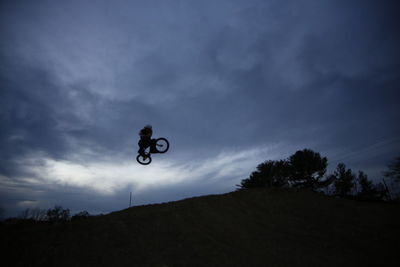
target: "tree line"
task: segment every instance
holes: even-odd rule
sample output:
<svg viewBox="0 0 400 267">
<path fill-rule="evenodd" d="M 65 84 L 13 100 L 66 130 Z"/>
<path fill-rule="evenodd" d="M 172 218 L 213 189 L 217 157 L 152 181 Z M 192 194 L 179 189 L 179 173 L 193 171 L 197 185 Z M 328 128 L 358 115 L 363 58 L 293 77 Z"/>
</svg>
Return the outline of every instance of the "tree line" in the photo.
<svg viewBox="0 0 400 267">
<path fill-rule="evenodd" d="M 332 174 L 326 174 L 328 163 L 327 157 L 321 157 L 320 153 L 312 151 L 311 149 L 304 149 L 298 151 L 287 159 L 281 160 L 269 160 L 262 163 L 257 166 L 256 171 L 252 172 L 249 177 L 242 180 L 239 186 L 239 190 L 244 189 L 266 187 L 280 187 L 305 188 L 331 195 L 343 198 L 355 198 L 363 200 L 386 200 L 384 201 L 394 200 L 390 193 L 385 181 L 375 184 L 368 178 L 367 174 L 362 171 L 354 172 L 343 163 L 339 163 Z M 384 176 L 399 184 L 400 182 L 400 156 L 388 165 L 388 171 L 384 172 Z M 395 199 L 399 200 L 398 195 Z"/>
<path fill-rule="evenodd" d="M 77 213 L 71 216 L 69 209 L 65 209 L 61 206 L 57 205 L 53 208 L 47 209 L 33 208 L 28 208 L 23 211 L 18 217 L 10 218 L 5 220 L 6 223 L 25 222 L 42 222 L 55 223 L 80 220 L 86 219 L 92 216 L 88 211 L 82 211 Z"/>
</svg>

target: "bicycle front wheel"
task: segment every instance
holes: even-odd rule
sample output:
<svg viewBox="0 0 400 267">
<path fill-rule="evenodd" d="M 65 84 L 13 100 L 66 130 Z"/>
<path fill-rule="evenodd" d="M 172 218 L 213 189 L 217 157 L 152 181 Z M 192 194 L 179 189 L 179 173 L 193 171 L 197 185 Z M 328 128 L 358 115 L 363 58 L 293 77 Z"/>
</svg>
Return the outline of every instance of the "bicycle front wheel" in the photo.
<svg viewBox="0 0 400 267">
<path fill-rule="evenodd" d="M 157 148 L 158 153 L 164 153 L 168 151 L 169 147 L 169 141 L 165 138 L 158 138 L 157 140 L 156 138 L 155 144 L 156 150 Z"/>
</svg>

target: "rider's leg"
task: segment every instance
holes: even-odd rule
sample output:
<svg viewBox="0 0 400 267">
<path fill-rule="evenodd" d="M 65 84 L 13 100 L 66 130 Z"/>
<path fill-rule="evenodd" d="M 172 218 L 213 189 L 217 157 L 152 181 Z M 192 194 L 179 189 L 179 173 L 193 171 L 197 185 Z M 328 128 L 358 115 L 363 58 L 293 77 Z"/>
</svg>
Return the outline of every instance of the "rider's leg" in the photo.
<svg viewBox="0 0 400 267">
<path fill-rule="evenodd" d="M 156 139 L 151 139 L 150 146 L 150 153 L 157 153 L 158 151 L 156 147 Z"/>
<path fill-rule="evenodd" d="M 142 157 L 146 157 L 145 156 L 144 148 L 142 147 L 140 147 L 138 151 L 138 154 L 142 156 Z"/>
<path fill-rule="evenodd" d="M 143 157 L 147 156 L 146 155 L 145 153 L 146 145 L 145 147 L 145 142 L 142 141 L 144 140 L 139 140 L 138 144 L 139 146 L 138 154 L 142 156 Z"/>
<path fill-rule="evenodd" d="M 147 157 L 146 153 L 145 152 L 146 148 L 151 147 L 152 141 L 152 139 L 148 138 L 141 138 L 138 143 L 138 144 L 140 148 L 138 152 L 141 156 L 146 157 Z M 149 149 L 151 150 L 151 148 Z M 151 153 L 151 151 L 149 152 Z"/>
</svg>

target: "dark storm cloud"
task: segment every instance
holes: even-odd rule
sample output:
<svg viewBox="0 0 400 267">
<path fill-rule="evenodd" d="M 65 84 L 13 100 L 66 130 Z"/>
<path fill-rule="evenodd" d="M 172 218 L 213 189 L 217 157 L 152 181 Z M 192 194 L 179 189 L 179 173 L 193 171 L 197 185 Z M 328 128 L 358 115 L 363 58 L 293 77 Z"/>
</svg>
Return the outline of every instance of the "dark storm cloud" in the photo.
<svg viewBox="0 0 400 267">
<path fill-rule="evenodd" d="M 49 107 L 49 103 L 61 105 L 62 101 L 55 102 L 59 97 L 57 92 L 51 90 L 53 85 L 47 76 L 45 72 L 33 69 L 28 69 L 25 71 L 17 70 L 6 78 L 7 72 L 2 72 L 0 80 L 2 88 L 0 102 L 2 108 L 1 115 L 1 127 L 0 136 L 2 150 L 0 151 L 2 160 L 12 160 L 14 156 L 19 156 L 31 150 L 41 148 L 47 151 L 51 152 L 52 156 L 57 156 L 59 151 L 63 151 L 66 149 L 64 141 L 61 137 L 60 132 L 55 129 L 55 116 L 53 108 Z"/>
<path fill-rule="evenodd" d="M 50 1 L 25 2 L 1 1 L 0 12 L 0 106 L 0 175 L 21 183 L 21 176 L 41 178 L 33 169 L 57 161 L 78 164 L 94 164 L 106 158 L 119 162 L 133 159 L 136 151 L 137 132 L 144 124 L 153 123 L 155 135 L 168 137 L 172 145 L 168 160 L 185 171 L 189 163 L 200 163 L 227 151 L 244 151 L 282 144 L 282 151 L 267 156 L 286 155 L 295 152 L 286 150 L 310 147 L 327 156 L 334 165 L 342 160 L 359 169 L 369 168 L 377 173 L 400 149 L 400 112 L 398 106 L 400 69 L 399 65 L 398 4 L 394 1 L 321 1 L 122 1 L 72 1 L 65 3 Z M 195 195 L 199 192 L 193 184 L 183 186 Z M 31 168 L 23 167 L 28 160 Z"/>
</svg>

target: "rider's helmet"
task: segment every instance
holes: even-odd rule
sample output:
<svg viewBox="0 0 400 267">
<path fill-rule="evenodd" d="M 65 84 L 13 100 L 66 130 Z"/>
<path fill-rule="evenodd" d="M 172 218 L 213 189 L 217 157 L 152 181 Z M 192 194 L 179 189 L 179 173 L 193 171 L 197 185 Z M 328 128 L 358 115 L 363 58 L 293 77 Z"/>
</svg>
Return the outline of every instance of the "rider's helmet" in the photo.
<svg viewBox="0 0 400 267">
<path fill-rule="evenodd" d="M 144 127 L 144 128 L 148 129 L 152 129 L 152 126 L 149 124 Z"/>
</svg>

